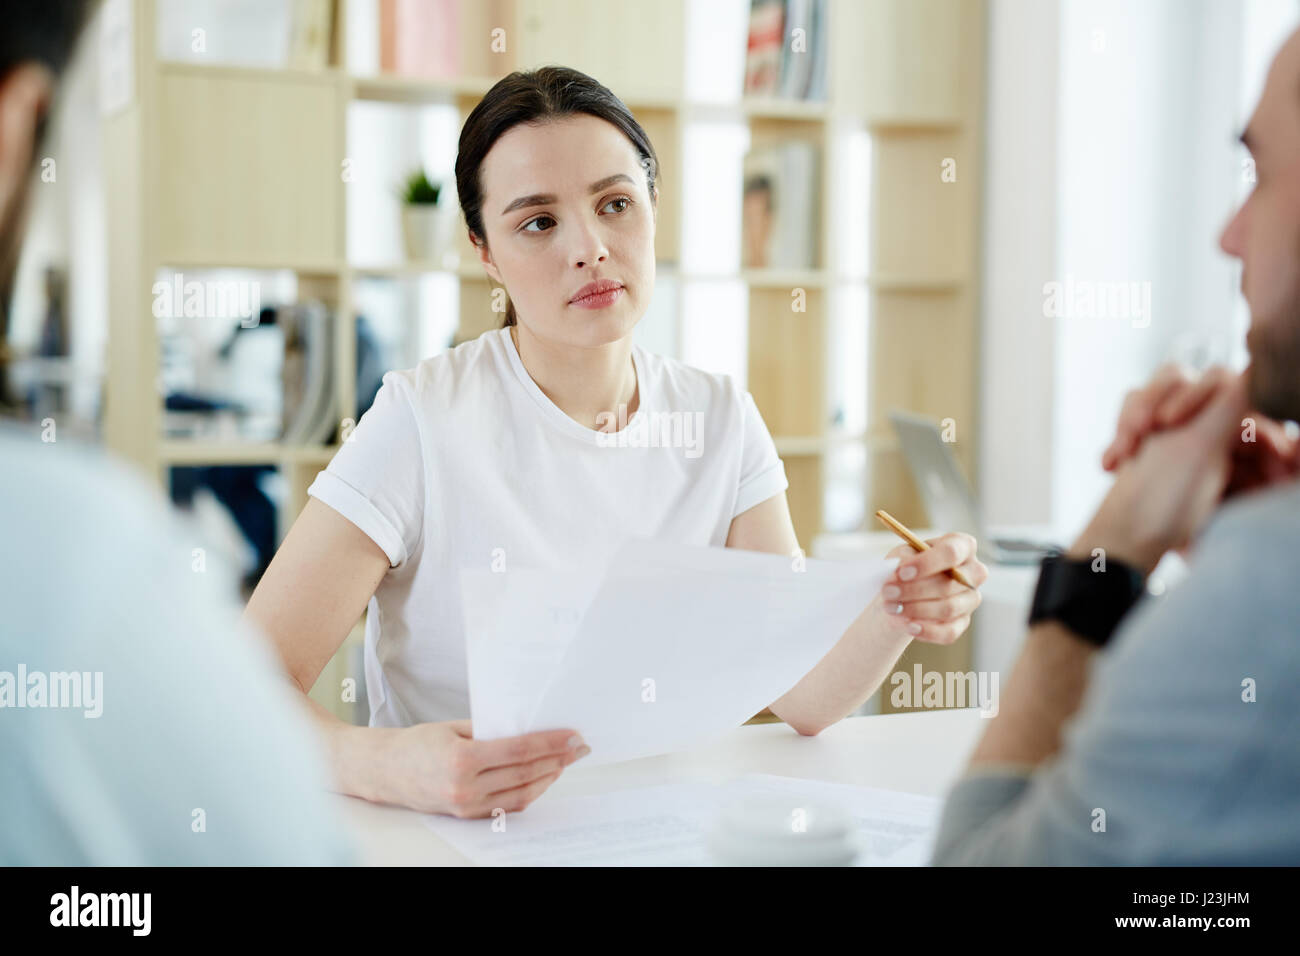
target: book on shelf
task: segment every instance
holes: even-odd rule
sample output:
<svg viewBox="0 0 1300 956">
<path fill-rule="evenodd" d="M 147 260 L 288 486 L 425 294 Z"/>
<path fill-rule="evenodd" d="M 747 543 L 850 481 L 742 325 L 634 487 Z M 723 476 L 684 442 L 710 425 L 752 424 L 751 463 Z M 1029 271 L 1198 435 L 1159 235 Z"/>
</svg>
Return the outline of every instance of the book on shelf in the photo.
<svg viewBox="0 0 1300 956">
<path fill-rule="evenodd" d="M 794 140 L 750 150 L 743 161 L 742 238 L 742 267 L 748 269 L 816 269 L 816 239 L 819 226 L 819 150 L 815 144 Z"/>
<path fill-rule="evenodd" d="M 278 321 L 284 328 L 284 362 L 282 376 L 284 393 L 282 442 L 291 446 L 324 444 L 330 440 L 336 426 L 333 397 L 333 324 L 330 311 L 318 302 L 307 302 L 278 309 Z"/>
<path fill-rule="evenodd" d="M 829 26 L 827 0 L 751 0 L 744 89 L 746 96 L 822 101 L 826 99 L 827 36 Z"/>
<path fill-rule="evenodd" d="M 380 68 L 382 73 L 428 79 L 455 79 L 461 72 L 460 45 L 460 0 L 379 0 Z"/>
<path fill-rule="evenodd" d="M 785 5 L 783 0 L 751 0 L 744 93 L 748 96 L 770 96 L 776 93 L 780 75 L 784 30 Z"/>
</svg>

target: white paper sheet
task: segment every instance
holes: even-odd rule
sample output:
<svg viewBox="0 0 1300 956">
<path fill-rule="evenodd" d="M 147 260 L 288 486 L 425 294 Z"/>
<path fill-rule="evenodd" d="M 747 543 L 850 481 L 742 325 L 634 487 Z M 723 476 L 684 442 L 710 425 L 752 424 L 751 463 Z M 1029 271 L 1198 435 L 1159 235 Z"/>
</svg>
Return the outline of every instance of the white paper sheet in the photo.
<svg viewBox="0 0 1300 956">
<path fill-rule="evenodd" d="M 462 586 L 473 731 L 476 739 L 492 739 L 546 729 L 575 728 L 593 750 L 583 763 L 591 765 L 674 751 L 702 742 L 739 725 L 787 692 L 830 650 L 878 592 L 896 561 L 834 562 L 629 538 L 608 562 L 560 570 L 462 571 Z"/>
<path fill-rule="evenodd" d="M 608 866 L 706 866 L 714 863 L 706 847 L 707 836 L 725 805 L 736 798 L 764 794 L 788 795 L 793 809 L 812 801 L 841 808 L 855 820 L 859 855 L 853 865 L 925 865 L 930 858 L 942 804 L 937 798 L 866 787 L 751 773 L 720 787 L 694 782 L 622 790 L 599 795 L 552 798 L 546 794 L 520 814 L 504 814 L 495 819 L 465 820 L 432 814 L 424 818 L 428 827 L 477 865 Z"/>
</svg>

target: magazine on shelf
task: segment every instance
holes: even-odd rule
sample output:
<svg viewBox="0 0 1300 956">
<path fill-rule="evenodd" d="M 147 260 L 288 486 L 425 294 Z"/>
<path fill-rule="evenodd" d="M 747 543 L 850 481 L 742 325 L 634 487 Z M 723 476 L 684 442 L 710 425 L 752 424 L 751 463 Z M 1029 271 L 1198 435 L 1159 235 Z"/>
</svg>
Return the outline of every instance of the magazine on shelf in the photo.
<svg viewBox="0 0 1300 956">
<path fill-rule="evenodd" d="M 751 0 L 744 89 L 746 96 L 804 100 L 826 100 L 827 35 L 829 26 L 827 0 Z"/>
<path fill-rule="evenodd" d="M 750 13 L 744 91 L 746 96 L 772 96 L 776 94 L 780 78 L 784 31 L 785 7 L 783 0 L 752 0 Z"/>
<path fill-rule="evenodd" d="M 379 0 L 380 70 L 385 74 L 448 80 L 458 78 L 462 71 L 460 52 L 460 0 Z"/>
</svg>

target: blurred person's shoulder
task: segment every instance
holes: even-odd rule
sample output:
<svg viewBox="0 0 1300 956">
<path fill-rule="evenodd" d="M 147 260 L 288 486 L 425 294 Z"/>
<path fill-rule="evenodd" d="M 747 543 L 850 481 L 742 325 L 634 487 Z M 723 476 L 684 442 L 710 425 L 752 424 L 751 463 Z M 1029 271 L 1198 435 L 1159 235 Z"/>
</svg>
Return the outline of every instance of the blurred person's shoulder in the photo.
<svg viewBox="0 0 1300 956">
<path fill-rule="evenodd" d="M 1237 496 L 1227 502 L 1215 514 L 1206 529 L 1204 541 L 1252 539 L 1271 546 L 1290 545 L 1293 552 L 1300 541 L 1300 479 L 1269 488 Z"/>
<path fill-rule="evenodd" d="M 1242 597 L 1262 612 L 1300 609 L 1300 590 L 1294 583 L 1300 551 L 1300 481 L 1292 481 L 1279 486 L 1237 496 L 1221 507 L 1208 524 L 1195 549 L 1196 563 L 1204 562 L 1217 573 L 1239 581 Z"/>
<path fill-rule="evenodd" d="M 188 576 L 219 606 L 227 603 L 217 598 L 236 577 L 233 568 L 202 546 L 195 526 L 180 517 L 158 485 L 150 482 L 129 463 L 85 439 L 63 437 L 45 441 L 40 426 L 5 422 L 0 425 L 0 510 L 10 546 L 0 560 L 14 564 L 0 586 L 10 587 L 25 574 L 32 577 L 34 586 L 49 588 L 59 581 L 76 588 L 78 599 L 109 595 L 110 581 L 130 576 L 134 585 L 141 580 L 131 573 L 147 570 L 156 574 L 183 568 L 204 568 Z"/>
<path fill-rule="evenodd" d="M 5 510 L 8 527 L 34 533 L 34 541 L 46 540 L 65 530 L 81 535 L 94 534 L 102 525 L 76 524 L 74 516 L 88 512 L 118 514 L 114 509 L 154 513 L 168 503 L 160 490 L 142 479 L 128 464 L 96 445 L 77 437 L 62 437 L 38 424 L 0 420 L 0 507 Z"/>
<path fill-rule="evenodd" d="M 1143 602 L 1125 622 L 1124 631 L 1143 631 L 1146 623 L 1168 633 L 1168 652 L 1178 668 L 1194 668 L 1213 655 L 1222 655 L 1226 660 L 1252 661 L 1257 669 L 1280 665 L 1300 667 L 1300 655 L 1293 638 L 1300 629 L 1300 589 L 1295 583 L 1300 542 L 1300 482 L 1289 482 L 1279 486 L 1234 497 L 1214 514 L 1192 549 L 1188 571 L 1166 596 Z M 1300 702 L 1300 686 L 1288 689 Z M 1129 645 L 1117 637 L 1116 644 Z"/>
<path fill-rule="evenodd" d="M 0 840 L 0 856 L 39 864 L 340 863 L 351 858 L 323 792 L 330 786 L 321 746 L 295 701 L 268 642 L 242 625 L 235 569 L 201 538 L 197 526 L 176 514 L 159 488 L 99 446 L 64 437 L 44 442 L 39 425 L 0 422 L 0 529 L 0 595 L 7 610 L 7 626 L 0 629 L 0 655 L 9 667 L 31 674 L 85 673 L 103 684 L 97 714 L 30 704 L 9 711 L 0 722 L 0 746 L 14 766 L 42 764 L 42 773 L 15 773 L 0 782 L 0 800 L 21 824 Z M 192 816 L 198 807 L 222 829 L 210 839 L 196 839 Z"/>
</svg>

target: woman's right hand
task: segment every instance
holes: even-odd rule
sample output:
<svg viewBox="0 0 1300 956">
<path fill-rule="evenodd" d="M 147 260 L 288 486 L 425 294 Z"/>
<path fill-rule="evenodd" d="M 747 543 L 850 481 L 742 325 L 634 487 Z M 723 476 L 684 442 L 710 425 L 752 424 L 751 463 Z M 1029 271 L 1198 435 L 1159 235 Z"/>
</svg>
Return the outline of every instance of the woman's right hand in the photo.
<svg viewBox="0 0 1300 956">
<path fill-rule="evenodd" d="M 423 812 L 447 814 L 462 818 L 490 817 L 495 809 L 518 813 L 541 795 L 568 765 L 591 752 L 573 730 L 544 731 L 487 741 L 473 740 L 470 720 L 425 723 L 387 733 L 379 754 L 383 781 L 383 800 Z"/>
</svg>

